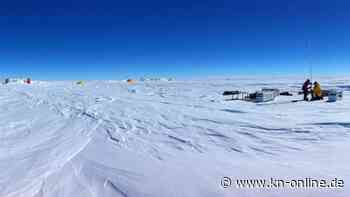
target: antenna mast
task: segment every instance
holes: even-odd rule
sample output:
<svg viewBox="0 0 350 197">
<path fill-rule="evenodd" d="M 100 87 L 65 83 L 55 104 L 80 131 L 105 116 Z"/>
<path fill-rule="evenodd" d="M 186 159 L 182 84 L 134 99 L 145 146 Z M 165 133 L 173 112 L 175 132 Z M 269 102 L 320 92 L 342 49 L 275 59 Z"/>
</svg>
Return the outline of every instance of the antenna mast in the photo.
<svg viewBox="0 0 350 197">
<path fill-rule="evenodd" d="M 309 54 L 309 59 L 308 57 L 309 61 L 308 60 L 309 67 L 309 74 L 311 82 L 313 81 L 313 67 L 311 55 L 311 49 L 310 40 L 307 40 L 307 49 L 308 49 L 307 53 Z"/>
</svg>

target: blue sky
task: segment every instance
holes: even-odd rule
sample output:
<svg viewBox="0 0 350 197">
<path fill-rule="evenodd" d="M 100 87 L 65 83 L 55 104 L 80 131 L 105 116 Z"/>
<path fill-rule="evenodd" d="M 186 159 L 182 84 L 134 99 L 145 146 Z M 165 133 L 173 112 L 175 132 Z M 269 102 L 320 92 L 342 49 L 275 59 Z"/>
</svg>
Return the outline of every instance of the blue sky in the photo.
<svg viewBox="0 0 350 197">
<path fill-rule="evenodd" d="M 296 0 L 292 1 L 252 0 L 241 1 L 227 0 L 200 1 L 196 0 L 160 1 L 155 0 L 143 1 L 99 1 L 77 1 L 71 2 L 63 2 L 37 1 L 33 3 L 29 1 L 18 3 L 10 1 L 1 5 L 0 12 L 0 76 L 29 76 L 40 79 L 118 79 L 128 77 L 151 76 L 195 77 L 199 76 L 240 75 L 268 75 L 272 74 L 285 75 L 305 75 L 310 64 L 314 65 L 314 74 L 345 74 L 350 72 L 349 56 L 350 46 L 350 2 L 345 0 Z"/>
</svg>

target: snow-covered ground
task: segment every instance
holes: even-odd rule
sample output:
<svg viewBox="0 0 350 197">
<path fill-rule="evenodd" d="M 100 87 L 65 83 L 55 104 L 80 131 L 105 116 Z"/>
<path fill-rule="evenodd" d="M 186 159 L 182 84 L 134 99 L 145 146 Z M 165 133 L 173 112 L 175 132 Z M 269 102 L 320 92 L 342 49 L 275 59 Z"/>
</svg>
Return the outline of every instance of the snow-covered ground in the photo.
<svg viewBox="0 0 350 197">
<path fill-rule="evenodd" d="M 181 197 L 224 197 L 288 196 L 309 197 L 318 196 L 346 197 L 350 195 L 350 156 L 350 78 L 324 78 L 318 79 L 324 87 L 338 87 L 344 90 L 344 100 L 334 103 L 319 101 L 310 103 L 304 102 L 290 102 L 302 96 L 278 97 L 276 101 L 260 104 L 237 101 L 225 101 L 221 94 L 225 90 L 257 90 L 263 87 L 276 87 L 284 90 L 298 92 L 303 81 L 303 78 L 267 78 L 215 79 L 184 81 L 170 81 L 140 82 L 132 85 L 119 81 L 90 81 L 81 86 L 77 85 L 73 82 L 35 82 L 31 85 L 13 84 L 0 85 L 0 197 L 7 197 Z M 345 181 L 345 187 L 336 189 L 332 188 L 308 189 L 279 188 L 267 189 L 244 189 L 233 186 L 225 189 L 220 185 L 222 177 L 232 177 L 232 179 L 261 179 L 265 178 L 292 179 L 314 178 L 331 180 L 337 178 Z"/>
</svg>

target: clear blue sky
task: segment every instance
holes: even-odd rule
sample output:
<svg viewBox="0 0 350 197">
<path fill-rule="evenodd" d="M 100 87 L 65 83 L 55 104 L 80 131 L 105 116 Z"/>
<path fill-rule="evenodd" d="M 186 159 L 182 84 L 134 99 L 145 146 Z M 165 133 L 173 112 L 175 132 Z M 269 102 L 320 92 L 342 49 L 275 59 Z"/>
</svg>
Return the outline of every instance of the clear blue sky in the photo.
<svg viewBox="0 0 350 197">
<path fill-rule="evenodd" d="M 0 76 L 30 76 L 41 79 L 118 79 L 127 77 L 150 76 L 171 76 L 175 77 L 262 74 L 260 75 L 275 74 L 302 75 L 308 72 L 309 63 L 314 65 L 315 74 L 346 74 L 350 72 L 350 0 L 246 0 L 242 1 L 228 0 L 187 0 L 167 1 L 163 0 L 121 1 L 100 1 L 78 0 L 73 2 L 47 1 L 2 2 L 0 11 Z M 310 47 L 306 47 L 309 41 Z"/>
</svg>

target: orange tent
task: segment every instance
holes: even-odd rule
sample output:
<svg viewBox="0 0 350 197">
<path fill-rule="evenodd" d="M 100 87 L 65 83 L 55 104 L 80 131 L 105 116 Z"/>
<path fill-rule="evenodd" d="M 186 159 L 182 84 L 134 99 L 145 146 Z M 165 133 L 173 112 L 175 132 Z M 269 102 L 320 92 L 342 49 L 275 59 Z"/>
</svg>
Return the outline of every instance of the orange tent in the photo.
<svg viewBox="0 0 350 197">
<path fill-rule="evenodd" d="M 128 79 L 127 82 L 128 84 L 132 84 L 136 83 L 136 81 L 131 79 Z"/>
</svg>

